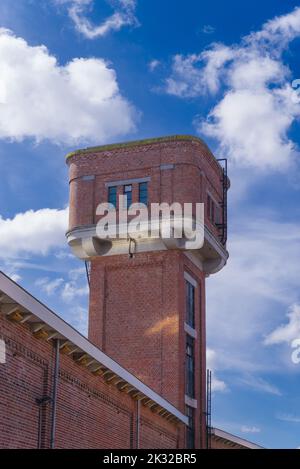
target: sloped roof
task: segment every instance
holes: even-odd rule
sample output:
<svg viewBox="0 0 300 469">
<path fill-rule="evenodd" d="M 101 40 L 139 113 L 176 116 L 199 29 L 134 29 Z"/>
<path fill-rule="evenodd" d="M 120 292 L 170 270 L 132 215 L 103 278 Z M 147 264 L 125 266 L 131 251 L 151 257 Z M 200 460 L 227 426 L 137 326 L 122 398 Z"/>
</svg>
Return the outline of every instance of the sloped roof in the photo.
<svg viewBox="0 0 300 469">
<path fill-rule="evenodd" d="M 49 341 L 59 338 L 61 351 L 67 354 L 95 375 L 101 375 L 106 381 L 140 401 L 166 419 L 188 423 L 188 418 L 169 402 L 158 394 L 94 345 L 89 340 L 28 292 L 0 271 L 0 307 L 1 313 L 20 324 L 26 324 L 30 326 L 32 332 L 36 337 Z"/>
</svg>

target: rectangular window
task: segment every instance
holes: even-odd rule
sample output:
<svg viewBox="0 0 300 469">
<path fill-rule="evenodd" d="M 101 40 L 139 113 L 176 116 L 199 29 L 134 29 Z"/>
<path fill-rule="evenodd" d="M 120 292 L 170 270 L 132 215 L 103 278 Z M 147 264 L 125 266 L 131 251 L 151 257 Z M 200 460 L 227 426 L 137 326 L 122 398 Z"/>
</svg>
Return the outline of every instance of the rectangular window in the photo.
<svg viewBox="0 0 300 469">
<path fill-rule="evenodd" d="M 214 222 L 214 203 L 210 195 L 207 195 L 207 216 L 211 222 Z"/>
<path fill-rule="evenodd" d="M 141 182 L 143 183 L 139 183 L 139 202 L 144 204 L 147 205 L 148 201 L 148 186 L 147 182 Z"/>
<path fill-rule="evenodd" d="M 195 357 L 194 346 L 194 339 L 188 335 L 186 337 L 186 393 L 188 397 L 194 398 L 195 394 L 195 360 L 194 355 Z"/>
<path fill-rule="evenodd" d="M 195 412 L 193 408 L 189 406 L 186 406 L 186 414 L 188 418 L 188 424 L 186 428 L 186 437 L 187 449 L 194 449 L 195 447 L 195 419 L 194 414 Z"/>
<path fill-rule="evenodd" d="M 131 206 L 132 202 L 132 186 L 131 184 L 129 185 L 125 185 L 124 188 L 124 195 L 127 196 L 127 204 L 125 201 L 125 208 L 129 208 Z"/>
<path fill-rule="evenodd" d="M 117 205 L 117 187 L 115 186 L 108 188 L 108 202 L 112 204 L 115 208 Z"/>
<path fill-rule="evenodd" d="M 193 328 L 195 327 L 195 288 L 190 282 L 186 280 L 186 321 L 189 326 Z"/>
</svg>

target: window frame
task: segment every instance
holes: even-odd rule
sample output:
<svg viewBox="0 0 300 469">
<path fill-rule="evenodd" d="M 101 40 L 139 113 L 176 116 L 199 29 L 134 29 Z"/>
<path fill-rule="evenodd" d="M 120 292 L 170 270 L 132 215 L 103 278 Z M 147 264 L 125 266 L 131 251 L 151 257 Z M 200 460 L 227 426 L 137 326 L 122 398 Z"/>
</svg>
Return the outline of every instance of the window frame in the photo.
<svg viewBox="0 0 300 469">
<path fill-rule="evenodd" d="M 195 398 L 195 339 L 189 335 L 186 335 L 185 366 L 186 381 L 185 390 L 187 396 L 193 399 Z"/>
<path fill-rule="evenodd" d="M 139 203 L 143 203 L 144 205 L 148 205 L 148 182 L 146 181 L 144 181 L 139 183 Z M 146 193 L 146 197 L 144 198 L 147 200 L 141 200 L 142 198 L 142 194 L 145 193 Z M 144 188 L 145 188 L 145 190 L 141 189 Z"/>
<path fill-rule="evenodd" d="M 185 303 L 186 311 L 185 319 L 187 324 L 194 329 L 195 327 L 195 287 L 189 280 L 185 279 L 185 291 L 186 299 Z"/>
<path fill-rule="evenodd" d="M 127 209 L 132 205 L 132 197 L 133 189 L 132 184 L 125 184 L 123 187 L 123 195 L 126 196 L 127 196 L 126 201 L 124 199 L 124 204 L 125 204 L 124 208 Z M 130 186 L 130 190 L 126 190 L 126 188 L 129 188 Z M 128 194 L 130 194 L 130 197 L 128 197 Z"/>
<path fill-rule="evenodd" d="M 186 405 L 186 415 L 188 418 L 188 424 L 186 427 L 186 443 L 187 449 L 194 449 L 195 447 L 195 410 L 192 406 Z"/>
<path fill-rule="evenodd" d="M 117 207 L 117 186 L 109 186 L 108 189 L 108 203 L 111 203 L 116 209 Z M 112 196 L 111 192 L 113 191 L 116 193 Z M 111 200 L 114 199 L 114 201 Z"/>
</svg>

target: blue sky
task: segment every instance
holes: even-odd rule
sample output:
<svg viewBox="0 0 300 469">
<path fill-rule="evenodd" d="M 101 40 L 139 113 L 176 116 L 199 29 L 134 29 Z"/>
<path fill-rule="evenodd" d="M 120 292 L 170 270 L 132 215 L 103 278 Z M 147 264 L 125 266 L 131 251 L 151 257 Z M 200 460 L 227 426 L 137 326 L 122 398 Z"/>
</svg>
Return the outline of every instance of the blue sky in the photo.
<svg viewBox="0 0 300 469">
<path fill-rule="evenodd" d="M 235 0 L 209 2 L 187 1 L 95 0 L 0 0 L 0 152 L 1 170 L 0 201 L 0 264 L 2 269 L 75 326 L 85 332 L 87 309 L 87 289 L 83 265 L 70 254 L 65 242 L 68 196 L 67 171 L 63 157 L 68 151 L 81 146 L 178 133 L 196 134 L 205 139 L 217 156 L 228 157 L 231 186 L 229 197 L 229 262 L 222 272 L 207 280 L 208 363 L 213 372 L 213 424 L 268 447 L 297 448 L 300 444 L 300 412 L 299 381 L 300 365 L 292 362 L 292 342 L 300 336 L 300 246 L 299 133 L 300 95 L 291 82 L 300 78 L 300 2 L 284 0 L 242 2 Z"/>
</svg>

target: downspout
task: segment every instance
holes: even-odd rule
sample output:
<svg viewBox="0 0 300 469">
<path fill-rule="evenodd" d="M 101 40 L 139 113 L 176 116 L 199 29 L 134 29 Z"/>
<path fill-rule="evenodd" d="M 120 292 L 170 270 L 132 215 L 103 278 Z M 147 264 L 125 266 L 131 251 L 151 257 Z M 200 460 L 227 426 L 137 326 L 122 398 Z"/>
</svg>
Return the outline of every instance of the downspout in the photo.
<svg viewBox="0 0 300 469">
<path fill-rule="evenodd" d="M 136 421 L 136 448 L 139 449 L 140 445 L 140 400 L 137 400 L 137 404 Z"/>
<path fill-rule="evenodd" d="M 53 378 L 52 402 L 51 428 L 50 445 L 50 449 L 54 449 L 55 445 L 55 440 L 56 420 L 57 398 L 58 385 L 59 375 L 59 359 L 60 341 L 57 339 L 55 342 L 55 362 Z"/>
<path fill-rule="evenodd" d="M 41 449 L 42 447 L 42 429 L 43 417 L 42 412 L 43 414 L 43 409 L 44 405 L 52 401 L 52 399 L 48 396 L 44 396 L 46 397 L 38 398 L 36 399 L 36 403 L 38 406 L 38 436 L 37 449 Z"/>
</svg>

